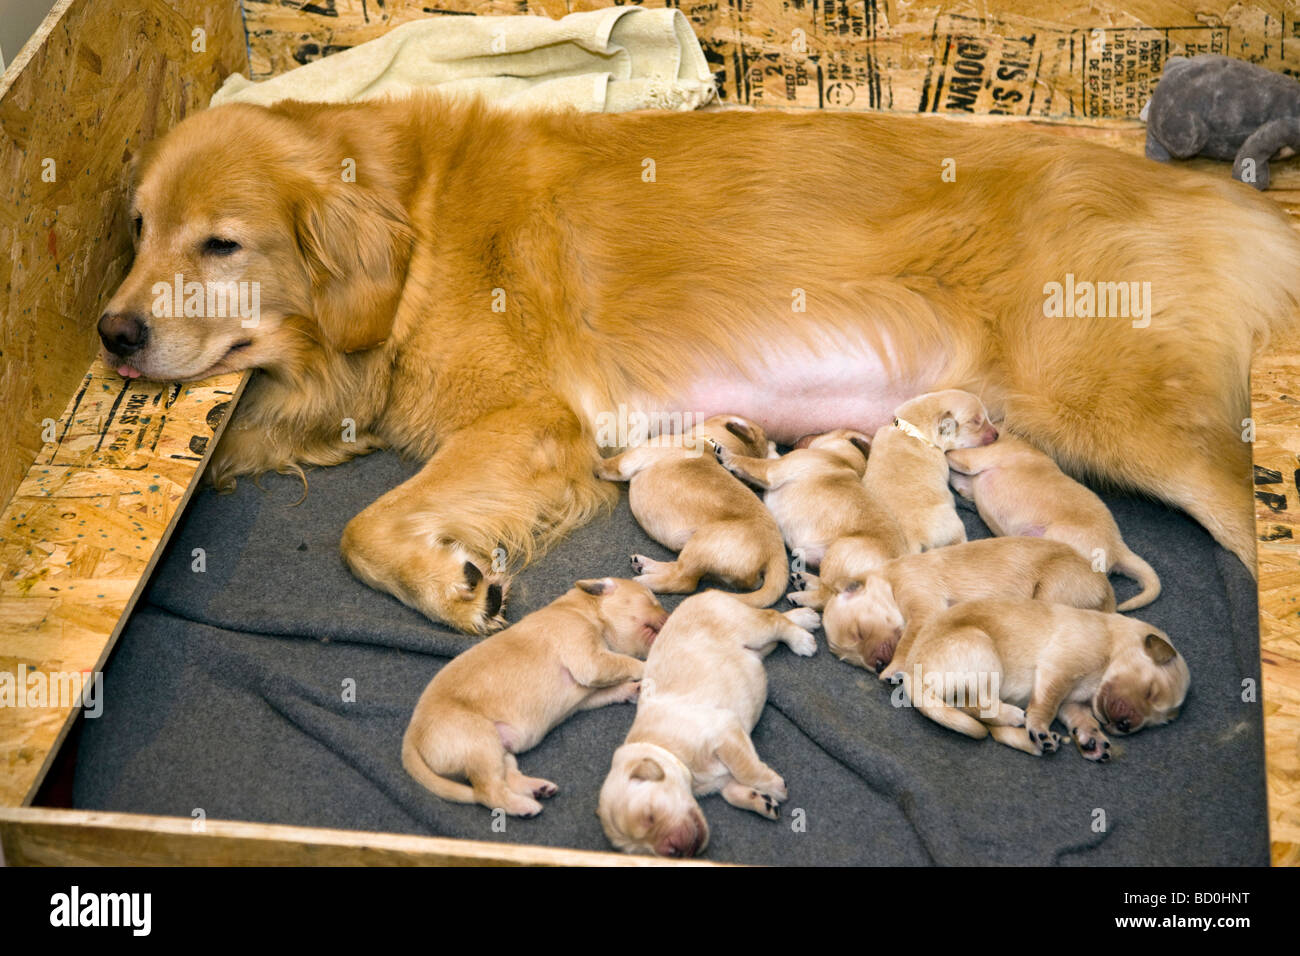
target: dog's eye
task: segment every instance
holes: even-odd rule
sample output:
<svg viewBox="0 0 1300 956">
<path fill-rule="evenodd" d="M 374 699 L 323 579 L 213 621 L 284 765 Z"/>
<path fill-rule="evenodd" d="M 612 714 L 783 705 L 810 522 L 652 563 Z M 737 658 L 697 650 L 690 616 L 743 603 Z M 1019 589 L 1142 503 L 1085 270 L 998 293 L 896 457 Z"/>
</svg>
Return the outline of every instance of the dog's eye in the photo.
<svg viewBox="0 0 1300 956">
<path fill-rule="evenodd" d="M 209 237 L 203 244 L 203 253 L 206 255 L 213 255 L 222 256 L 229 255 L 237 251 L 241 248 L 240 244 L 236 241 L 217 237 Z"/>
</svg>

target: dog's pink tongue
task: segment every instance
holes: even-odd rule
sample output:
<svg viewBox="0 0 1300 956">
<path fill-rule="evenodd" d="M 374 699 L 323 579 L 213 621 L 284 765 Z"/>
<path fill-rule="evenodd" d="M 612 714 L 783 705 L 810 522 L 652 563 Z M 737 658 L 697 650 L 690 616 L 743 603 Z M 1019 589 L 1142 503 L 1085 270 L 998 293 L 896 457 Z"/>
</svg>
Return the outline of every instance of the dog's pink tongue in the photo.
<svg viewBox="0 0 1300 956">
<path fill-rule="evenodd" d="M 120 375 L 125 378 L 132 379 L 140 377 L 141 373 L 129 365 L 123 364 L 117 370 Z"/>
</svg>

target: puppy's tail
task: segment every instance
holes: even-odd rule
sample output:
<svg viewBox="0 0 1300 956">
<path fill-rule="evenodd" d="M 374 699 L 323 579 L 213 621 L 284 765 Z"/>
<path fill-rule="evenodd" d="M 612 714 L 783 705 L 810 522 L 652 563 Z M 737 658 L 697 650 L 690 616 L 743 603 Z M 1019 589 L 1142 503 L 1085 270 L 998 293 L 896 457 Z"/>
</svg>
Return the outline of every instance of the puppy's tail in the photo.
<svg viewBox="0 0 1300 956">
<path fill-rule="evenodd" d="M 752 592 L 735 595 L 737 599 L 751 606 L 765 608 L 774 604 L 785 594 L 789 580 L 789 570 L 784 546 L 778 538 L 764 572 L 764 580 L 760 588 Z"/>
<path fill-rule="evenodd" d="M 408 774 L 423 786 L 444 800 L 461 803 L 476 803 L 472 787 L 435 774 L 424 760 L 409 731 L 403 738 L 402 753 L 402 763 Z"/>
<path fill-rule="evenodd" d="M 1161 592 L 1162 586 L 1158 575 L 1146 561 L 1130 550 L 1112 565 L 1112 569 L 1138 582 L 1142 589 L 1139 593 L 1118 606 L 1117 610 L 1122 612 L 1141 608 L 1155 601 Z"/>
<path fill-rule="evenodd" d="M 975 739 L 982 739 L 988 736 L 989 731 L 986 725 L 962 711 L 941 701 L 927 701 L 924 697 L 919 701 L 914 694 L 912 684 L 912 675 L 904 669 L 900 670 L 895 670 L 902 683 L 908 699 L 918 711 L 937 723 Z"/>
</svg>

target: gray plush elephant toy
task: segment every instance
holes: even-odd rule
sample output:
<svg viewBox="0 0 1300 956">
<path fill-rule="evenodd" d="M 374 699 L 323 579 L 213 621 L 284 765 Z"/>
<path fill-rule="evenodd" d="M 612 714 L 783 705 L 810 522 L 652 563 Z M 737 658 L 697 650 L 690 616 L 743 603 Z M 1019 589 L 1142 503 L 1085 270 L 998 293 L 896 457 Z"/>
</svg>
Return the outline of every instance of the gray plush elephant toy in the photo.
<svg viewBox="0 0 1300 956">
<path fill-rule="evenodd" d="M 1233 161 L 1233 177 L 1263 190 L 1270 184 L 1269 160 L 1292 155 L 1300 148 L 1300 81 L 1239 59 L 1205 53 L 1191 58 L 1175 56 L 1168 59 L 1150 100 L 1139 115 L 1147 124 L 1146 156 L 1162 162 L 1198 156 Z"/>
</svg>

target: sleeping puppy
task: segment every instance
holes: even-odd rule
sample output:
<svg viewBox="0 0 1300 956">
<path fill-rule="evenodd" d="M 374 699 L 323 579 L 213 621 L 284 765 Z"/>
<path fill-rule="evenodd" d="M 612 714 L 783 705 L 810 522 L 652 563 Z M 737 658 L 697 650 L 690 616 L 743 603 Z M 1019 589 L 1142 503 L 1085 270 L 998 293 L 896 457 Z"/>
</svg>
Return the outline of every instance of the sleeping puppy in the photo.
<svg viewBox="0 0 1300 956">
<path fill-rule="evenodd" d="M 402 761 L 411 776 L 442 799 L 464 803 L 475 802 L 519 816 L 534 816 L 543 809 L 537 799 L 555 795 L 556 784 L 519 773 L 515 755 L 534 747 L 553 728 L 577 711 L 636 700 L 645 656 L 668 616 L 648 588 L 629 580 L 606 578 L 581 581 L 557 600 L 458 655 L 433 678 L 419 700 L 403 740 Z"/>
<path fill-rule="evenodd" d="M 1061 738 L 1050 729 L 1054 718 L 1066 725 L 1085 759 L 1105 762 L 1112 751 L 1106 734 L 1127 734 L 1177 718 L 1191 683 L 1187 664 L 1163 632 L 1144 622 L 1120 615 L 1024 599 L 975 601 L 954 607 L 928 622 L 915 637 L 899 670 L 903 687 L 912 704 L 936 722 L 980 740 L 991 733 L 995 740 L 1035 756 L 1056 750 Z"/>
<path fill-rule="evenodd" d="M 646 662 L 642 694 L 635 719 L 624 744 L 614 753 L 611 769 L 601 789 L 597 812 L 609 841 L 620 850 L 686 858 L 702 851 L 708 843 L 709 829 L 695 797 L 720 791 L 726 802 L 776 820 L 779 804 L 788 797 L 783 779 L 759 758 L 749 736 L 765 705 L 768 684 L 762 660 L 781 641 L 802 657 L 815 653 L 816 645 L 811 630 L 817 626 L 817 613 L 805 608 L 784 613 L 747 607 L 725 592 L 707 591 L 684 600 L 668 619 Z"/>
<path fill-rule="evenodd" d="M 945 451 L 989 444 L 998 438 L 980 398 L 962 390 L 947 390 L 925 394 L 902 404 L 895 411 L 894 422 L 876 431 L 864 481 L 868 491 L 887 504 L 901 526 L 911 553 L 966 541 L 965 531 L 948 487 L 949 474 Z"/>
<path fill-rule="evenodd" d="M 1004 433 L 995 443 L 979 447 L 954 450 L 947 453 L 953 489 L 974 502 L 982 519 L 996 535 L 1042 536 L 1069 544 L 1090 560 L 1101 558 L 1108 573 L 1115 570 L 1139 582 L 1142 591 L 1118 607 L 1123 612 L 1148 605 L 1158 597 L 1161 589 L 1160 579 L 1150 565 L 1128 548 L 1111 513 L 1096 494 L 1067 476 L 1050 457 L 1022 439 Z"/>
<path fill-rule="evenodd" d="M 685 436 L 661 436 L 598 463 L 595 473 L 610 481 L 629 481 L 629 505 L 640 526 L 656 541 L 679 553 L 677 560 L 663 563 L 635 553 L 631 560 L 639 581 L 659 593 L 693 593 L 702 577 L 713 579 L 735 588 L 756 589 L 736 597 L 757 608 L 772 605 L 783 595 L 789 577 L 781 531 L 760 501 L 708 453 L 709 446 L 721 447 L 741 455 L 760 456 L 769 453 L 769 443 L 761 427 L 747 419 L 727 415 L 709 418 Z"/>
<path fill-rule="evenodd" d="M 887 679 L 896 668 L 886 666 L 901 658 L 907 643 L 928 620 L 954 604 L 977 599 L 1024 597 L 1104 611 L 1115 610 L 1114 594 L 1106 575 L 1093 571 L 1089 562 L 1066 544 L 1039 538 L 1012 537 L 983 539 L 898 558 L 848 586 L 828 602 L 823 623 L 829 648 L 842 660 L 873 671 Z"/>
<path fill-rule="evenodd" d="M 764 503 L 773 514 L 790 550 L 810 568 L 820 569 L 820 576 L 799 571 L 794 578 L 804 588 L 788 596 L 791 602 L 820 610 L 831 596 L 847 584 L 889 560 L 907 552 L 907 541 L 890 511 L 867 490 L 861 480 L 867 466 L 871 442 L 864 433 L 843 428 L 807 439 L 798 447 L 779 459 L 742 457 L 721 446 L 717 452 L 720 462 L 734 475 L 764 490 Z"/>
</svg>

